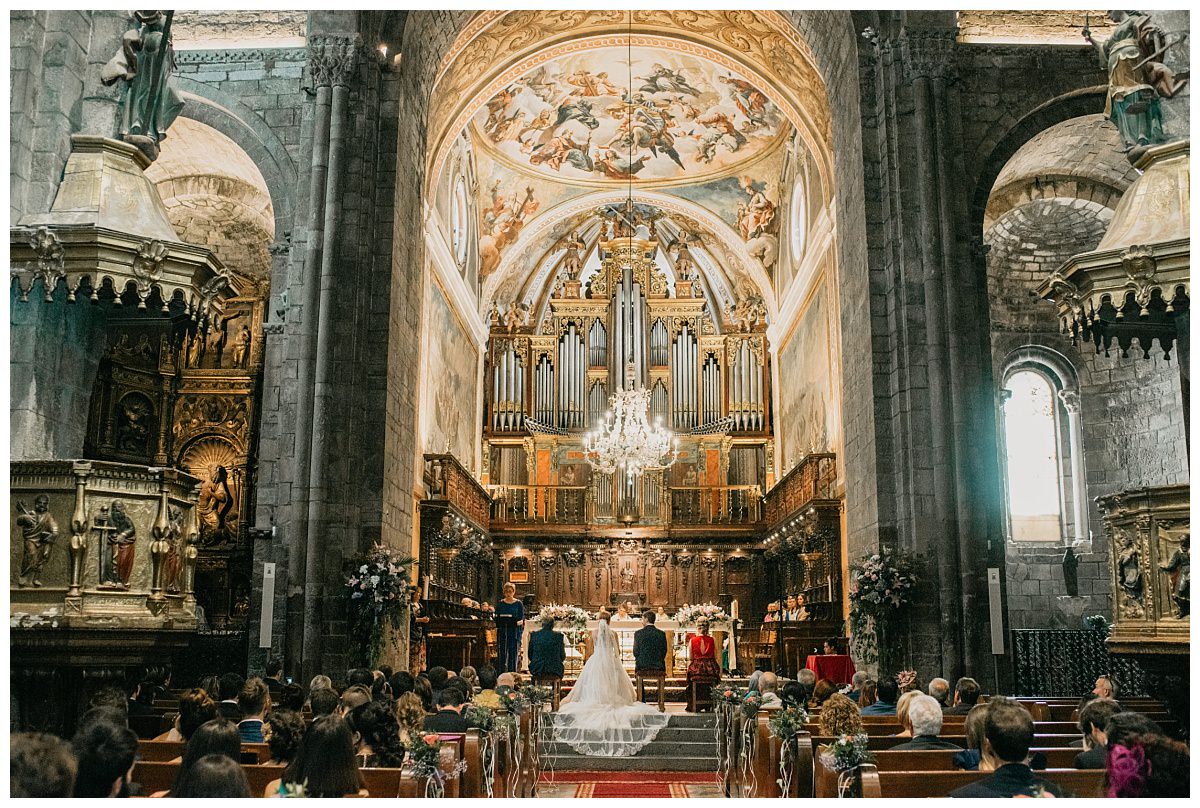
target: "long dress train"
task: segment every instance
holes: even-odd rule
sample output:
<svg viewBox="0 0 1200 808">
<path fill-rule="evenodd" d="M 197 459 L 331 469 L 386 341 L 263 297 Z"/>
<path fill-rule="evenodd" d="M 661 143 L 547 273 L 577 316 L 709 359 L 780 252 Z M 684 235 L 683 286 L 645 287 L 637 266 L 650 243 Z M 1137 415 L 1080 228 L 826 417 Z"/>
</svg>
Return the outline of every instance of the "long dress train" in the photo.
<svg viewBox="0 0 1200 808">
<path fill-rule="evenodd" d="M 617 638 L 606 621 L 601 621 L 594 635 L 594 649 L 571 692 L 562 700 L 559 712 L 554 715 L 554 736 L 556 741 L 565 743 L 582 755 L 622 757 L 634 755 L 653 740 L 669 720 L 669 716 L 659 712 L 656 707 L 637 701 L 633 684 L 620 662 Z"/>
</svg>

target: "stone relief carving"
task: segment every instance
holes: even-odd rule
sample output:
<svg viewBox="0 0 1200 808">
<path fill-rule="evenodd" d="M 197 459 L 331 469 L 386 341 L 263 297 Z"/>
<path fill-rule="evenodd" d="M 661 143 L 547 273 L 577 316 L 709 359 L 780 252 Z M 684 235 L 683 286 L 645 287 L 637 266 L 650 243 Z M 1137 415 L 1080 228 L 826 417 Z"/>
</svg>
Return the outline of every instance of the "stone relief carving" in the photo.
<svg viewBox="0 0 1200 808">
<path fill-rule="evenodd" d="M 110 506 L 101 506 L 97 515 L 93 519 L 93 532 L 97 534 L 100 566 L 98 588 L 127 590 L 134 563 L 137 537 L 136 528 L 119 500 L 113 500 Z"/>
<path fill-rule="evenodd" d="M 57 522 L 49 511 L 49 497 L 43 493 L 35 497 L 33 510 L 28 509 L 23 500 L 17 500 L 16 507 L 18 514 L 15 521 L 22 533 L 23 552 L 18 583 L 20 587 L 32 586 L 37 587 L 43 586 L 40 576 L 43 567 L 50 557 L 59 533 Z"/>
</svg>

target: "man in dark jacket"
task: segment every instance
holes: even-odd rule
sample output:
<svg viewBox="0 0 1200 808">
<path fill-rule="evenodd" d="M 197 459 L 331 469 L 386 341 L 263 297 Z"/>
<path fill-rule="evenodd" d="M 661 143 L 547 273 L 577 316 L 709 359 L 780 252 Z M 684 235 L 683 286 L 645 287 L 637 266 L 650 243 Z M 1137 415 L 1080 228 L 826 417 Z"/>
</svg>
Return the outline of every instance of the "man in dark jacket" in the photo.
<svg viewBox="0 0 1200 808">
<path fill-rule="evenodd" d="M 978 701 L 981 694 L 981 690 L 976 680 L 969 677 L 963 677 L 956 682 L 953 704 L 944 711 L 946 715 L 966 715 Z"/>
<path fill-rule="evenodd" d="M 1086 750 L 1075 757 L 1074 766 L 1078 769 L 1106 769 L 1107 741 L 1105 728 L 1111 718 L 1122 711 L 1117 701 L 1105 698 L 1098 698 L 1088 702 L 1079 712 L 1078 726 L 1082 734 Z"/>
<path fill-rule="evenodd" d="M 218 713 L 223 717 L 237 723 L 242 719 L 242 713 L 238 700 L 241 690 L 245 683 L 244 678 L 236 673 L 230 672 L 221 676 L 218 681 L 218 692 L 220 699 L 217 705 Z"/>
<path fill-rule="evenodd" d="M 441 692 L 438 701 L 438 713 L 424 717 L 423 726 L 426 731 L 440 733 L 455 733 L 466 732 L 468 725 L 466 719 L 462 714 L 464 701 L 462 691 L 455 687 L 448 687 Z"/>
<path fill-rule="evenodd" d="M 565 647 L 565 636 L 554 630 L 556 623 L 552 619 L 546 621 L 539 630 L 530 634 L 528 643 L 529 663 L 529 673 L 534 676 L 556 677 L 561 678 L 564 673 Z"/>
<path fill-rule="evenodd" d="M 642 613 L 643 627 L 634 634 L 633 654 L 635 661 L 635 668 L 638 673 L 655 674 L 665 672 L 665 664 L 668 647 L 665 633 L 654 625 L 656 618 L 655 612 L 647 610 Z"/>
<path fill-rule="evenodd" d="M 1058 786 L 1035 775 L 1030 767 L 1024 762 L 1034 739 L 1034 723 L 1028 711 L 1013 702 L 989 705 L 985 722 L 983 757 L 994 769 L 991 775 L 955 790 L 949 796 L 957 798 L 1011 798 L 1017 796 L 1041 796 L 1044 792 L 1057 797 L 1065 796 Z"/>
<path fill-rule="evenodd" d="M 911 732 L 913 739 L 892 748 L 896 750 L 962 749 L 957 745 L 939 738 L 943 723 L 943 715 L 940 703 L 933 697 L 926 695 L 912 697 L 904 724 Z"/>
</svg>

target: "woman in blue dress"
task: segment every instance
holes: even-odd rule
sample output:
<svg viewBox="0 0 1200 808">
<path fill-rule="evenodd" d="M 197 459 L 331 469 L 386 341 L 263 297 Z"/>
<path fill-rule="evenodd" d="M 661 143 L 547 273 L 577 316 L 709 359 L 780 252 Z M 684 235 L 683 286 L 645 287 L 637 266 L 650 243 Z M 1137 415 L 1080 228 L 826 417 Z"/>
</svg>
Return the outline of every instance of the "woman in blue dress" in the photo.
<svg viewBox="0 0 1200 808">
<path fill-rule="evenodd" d="M 503 598 L 497 603 L 495 617 L 497 626 L 498 666 L 500 672 L 517 672 L 519 651 L 525 616 L 522 602 L 516 598 L 516 587 L 511 583 L 506 583 L 503 588 Z"/>
</svg>

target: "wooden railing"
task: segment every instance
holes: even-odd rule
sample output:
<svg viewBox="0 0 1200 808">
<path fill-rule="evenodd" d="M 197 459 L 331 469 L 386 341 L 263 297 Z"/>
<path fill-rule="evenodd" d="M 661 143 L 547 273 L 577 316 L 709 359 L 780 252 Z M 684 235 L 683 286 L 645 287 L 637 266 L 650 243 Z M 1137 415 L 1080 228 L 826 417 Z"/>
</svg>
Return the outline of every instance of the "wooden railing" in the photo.
<svg viewBox="0 0 1200 808">
<path fill-rule="evenodd" d="M 710 486 L 664 486 L 645 477 L 629 495 L 616 491 L 608 480 L 596 480 L 589 486 L 534 485 L 491 485 L 486 488 L 491 497 L 491 525 L 622 523 L 694 525 L 758 525 L 763 513 L 761 487 L 752 485 Z"/>
<path fill-rule="evenodd" d="M 813 453 L 806 456 L 775 485 L 768 492 L 765 499 L 765 520 L 768 527 L 774 527 L 787 518 L 816 500 L 833 500 L 837 498 L 836 484 L 837 478 L 836 456 L 831 453 Z"/>
</svg>

